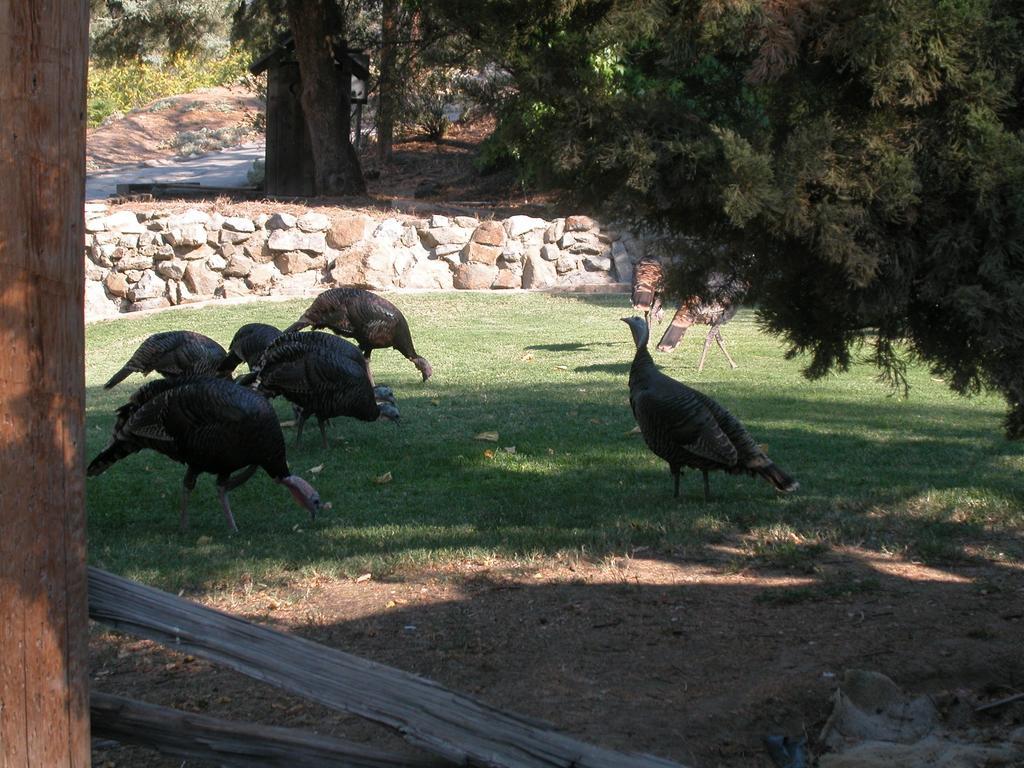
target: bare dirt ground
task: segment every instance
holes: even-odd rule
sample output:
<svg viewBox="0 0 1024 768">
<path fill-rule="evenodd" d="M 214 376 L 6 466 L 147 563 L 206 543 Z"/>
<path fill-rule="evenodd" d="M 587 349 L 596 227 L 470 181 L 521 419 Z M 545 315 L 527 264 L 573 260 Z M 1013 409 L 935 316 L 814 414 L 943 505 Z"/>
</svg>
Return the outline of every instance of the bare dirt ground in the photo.
<svg viewBox="0 0 1024 768">
<path fill-rule="evenodd" d="M 157 100 L 124 116 L 88 131 L 86 160 L 90 170 L 117 165 L 169 159 L 175 155 L 171 143 L 177 135 L 185 131 L 212 130 L 249 125 L 253 116 L 261 110 L 260 102 L 252 93 L 240 88 L 215 87 Z"/>
<path fill-rule="evenodd" d="M 383 580 L 296 583 L 284 589 L 244 584 L 227 594 L 193 596 L 213 607 L 429 678 L 495 705 L 546 720 L 571 735 L 624 751 L 649 752 L 702 768 L 771 766 L 759 741 L 766 734 L 816 737 L 830 710 L 829 697 L 844 669 L 881 670 L 909 691 L 931 694 L 950 713 L 1024 688 L 1024 575 L 1018 570 L 979 566 L 940 569 L 859 551 L 836 552 L 814 574 L 759 570 L 731 572 L 728 551 L 707 559 L 645 559 L 644 554 L 601 562 L 539 562 L 529 568 L 475 562 Z M 93 635 L 93 684 L 100 690 L 221 717 L 303 728 L 401 752 L 403 743 L 377 726 L 306 703 L 213 665 L 151 644 L 98 631 Z M 954 723 L 1007 733 L 1024 723 L 1024 701 Z M 98 751 L 97 766 L 180 766 L 180 760 L 160 759 L 141 747 Z M 822 582 L 847 585 L 802 599 L 806 585 Z"/>
<path fill-rule="evenodd" d="M 381 579 L 293 582 L 282 588 L 245 583 L 227 592 L 189 595 L 210 606 L 427 677 L 492 704 L 548 721 L 571 735 L 620 750 L 648 752 L 702 768 L 755 768 L 772 765 L 760 742 L 765 734 L 808 735 L 812 747 L 830 708 L 829 698 L 844 669 L 874 669 L 887 675 L 909 691 L 931 694 L 957 727 L 989 728 L 1004 734 L 1024 724 L 1024 701 L 964 717 L 965 707 L 1024 690 L 1024 569 L 986 560 L 936 567 L 857 549 L 833 552 L 806 570 L 736 569 L 734 552 L 723 548 L 656 558 L 645 552 L 608 560 L 545 560 L 527 567 L 501 562 L 472 562 Z M 172 652 L 151 643 L 109 633 L 96 626 L 91 637 L 91 679 L 95 689 L 222 717 L 303 728 L 398 751 L 407 749 L 397 736 L 364 721 L 303 702 L 206 662 Z M 367 151 L 371 199 L 354 203 L 371 206 L 385 198 L 409 198 L 429 188 L 428 201 L 523 209 L 553 202 L 516 188 L 507 177 L 480 177 L 471 165 L 475 146 L 488 130 L 485 124 L 455 130 L 448 143 L 399 142 L 394 164 L 380 167 Z M 90 135 L 90 154 L 97 163 L 124 144 L 139 158 L 149 158 L 181 124 L 160 112 L 126 120 L 119 138 L 117 123 Z M 141 747 L 95 749 L 96 766 L 182 766 L 181 759 L 163 758 Z M 194 207 L 198 203 L 157 201 L 153 207 Z M 208 120 L 230 120 L 229 112 L 208 112 Z"/>
</svg>

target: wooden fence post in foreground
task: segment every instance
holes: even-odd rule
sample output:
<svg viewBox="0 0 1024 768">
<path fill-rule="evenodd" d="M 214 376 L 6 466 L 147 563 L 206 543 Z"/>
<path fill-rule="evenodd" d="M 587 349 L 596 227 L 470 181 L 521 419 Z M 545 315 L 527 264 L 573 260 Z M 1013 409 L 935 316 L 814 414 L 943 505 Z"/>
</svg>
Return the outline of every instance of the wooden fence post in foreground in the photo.
<svg viewBox="0 0 1024 768">
<path fill-rule="evenodd" d="M 87 666 L 87 621 L 83 449 L 84 374 L 83 351 L 83 225 L 85 110 L 88 4 L 82 0 L 0 0 L 0 765 L 4 768 L 86 766 L 89 762 Z"/>
</svg>

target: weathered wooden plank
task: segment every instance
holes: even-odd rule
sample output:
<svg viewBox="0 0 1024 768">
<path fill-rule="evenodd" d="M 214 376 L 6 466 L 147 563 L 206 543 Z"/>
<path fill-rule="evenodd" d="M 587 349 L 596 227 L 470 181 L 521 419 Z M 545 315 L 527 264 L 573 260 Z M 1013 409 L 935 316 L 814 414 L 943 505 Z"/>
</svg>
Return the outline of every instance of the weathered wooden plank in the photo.
<svg viewBox="0 0 1024 768">
<path fill-rule="evenodd" d="M 84 491 L 83 217 L 85 125 L 84 121 L 88 7 L 84 0 L 0 0 L 0 307 L 0 657 L 0 765 L 5 768 L 85 766 L 89 759 Z"/>
<path fill-rule="evenodd" d="M 430 680 L 235 618 L 91 567 L 89 582 L 90 616 L 121 630 L 210 660 L 336 710 L 353 713 L 397 730 L 411 743 L 458 764 L 499 768 L 649 768 L 678 766 L 670 761 L 644 755 L 618 753 L 559 734 L 548 724 L 513 714 L 451 691 Z"/>
<path fill-rule="evenodd" d="M 441 768 L 452 764 L 435 757 L 400 755 L 367 748 L 344 740 L 293 729 L 238 722 L 168 708 L 94 691 L 91 696 L 92 735 L 154 748 L 166 755 L 212 761 L 219 765 L 246 768 L 319 768 L 323 766 L 342 768 Z"/>
</svg>

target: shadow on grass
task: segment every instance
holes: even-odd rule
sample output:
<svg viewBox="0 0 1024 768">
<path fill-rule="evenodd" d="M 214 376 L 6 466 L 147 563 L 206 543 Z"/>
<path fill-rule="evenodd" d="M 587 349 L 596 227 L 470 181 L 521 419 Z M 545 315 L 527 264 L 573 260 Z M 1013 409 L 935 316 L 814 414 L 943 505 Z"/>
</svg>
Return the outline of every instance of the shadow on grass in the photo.
<svg viewBox="0 0 1024 768">
<path fill-rule="evenodd" d="M 586 293 L 554 292 L 549 294 L 551 299 L 570 302 L 576 302 L 598 307 L 609 308 L 622 307 L 623 316 L 638 314 L 632 309 L 630 294 L 626 292 L 616 293 Z"/>
<path fill-rule="evenodd" d="M 571 342 L 569 343 L 528 345 L 523 348 L 526 350 L 536 351 L 538 350 L 556 352 L 564 352 L 581 351 L 603 347 L 614 347 L 625 346 L 627 342 L 591 342 L 585 343 Z"/>
<path fill-rule="evenodd" d="M 628 376 L 631 365 L 631 361 L 619 363 L 601 363 L 578 366 L 573 369 L 576 373 L 605 373 L 615 375 Z"/>
<path fill-rule="evenodd" d="M 704 504 L 698 472 L 685 472 L 680 500 L 673 500 L 668 469 L 635 434 L 622 383 L 592 382 L 583 399 L 574 389 L 555 385 L 491 387 L 477 397 L 440 383 L 428 393 L 409 387 L 397 392 L 404 426 L 336 419 L 329 432 L 330 448 L 324 453 L 314 430 L 297 449 L 287 429 L 291 468 L 311 480 L 332 508 L 311 526 L 289 496 L 260 473 L 231 495 L 242 534 L 227 538 L 210 476 L 203 476 L 192 498 L 193 531 L 178 535 L 176 510 L 184 468 L 153 452 L 136 453 L 87 485 L 93 561 L 112 570 L 167 587 L 229 582 L 245 571 L 266 577 L 310 569 L 344 573 L 387 570 L 473 556 L 519 558 L 570 551 L 615 555 L 641 546 L 670 556 L 694 552 L 729 537 L 794 538 L 828 546 L 853 544 L 875 551 L 906 551 L 935 562 L 997 560 L 987 544 L 1014 558 L 1024 552 L 1019 477 L 1012 467 L 1024 453 L 1024 447 L 999 438 L 993 415 L 972 410 L 967 403 L 940 407 L 895 401 L 867 403 L 764 395 L 751 385 L 728 383 L 720 400 L 738 415 L 777 463 L 801 481 L 799 493 L 780 497 L 761 478 L 712 474 L 712 501 Z M 88 459 L 106 444 L 114 408 L 95 405 L 88 422 Z M 89 392 L 90 403 L 127 400 L 128 391 L 112 396 L 95 388 Z M 485 430 L 499 432 L 497 443 L 472 439 Z M 287 404 L 277 401 L 280 418 L 291 419 Z M 389 471 L 392 481 L 378 482 Z"/>
</svg>

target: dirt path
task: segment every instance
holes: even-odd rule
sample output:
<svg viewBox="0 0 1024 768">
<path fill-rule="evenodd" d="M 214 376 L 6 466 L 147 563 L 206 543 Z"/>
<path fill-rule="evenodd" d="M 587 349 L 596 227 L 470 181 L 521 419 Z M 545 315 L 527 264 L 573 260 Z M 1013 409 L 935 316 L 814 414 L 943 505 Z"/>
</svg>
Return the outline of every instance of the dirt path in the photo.
<svg viewBox="0 0 1024 768">
<path fill-rule="evenodd" d="M 246 125 L 247 120 L 262 109 L 259 100 L 252 94 L 240 88 L 216 87 L 156 100 L 120 118 L 88 131 L 87 146 L 87 167 L 92 170 L 133 163 L 174 158 L 175 152 L 172 143 L 177 135 L 187 131 L 198 131 L 205 128 L 209 131 Z"/>
</svg>

